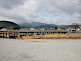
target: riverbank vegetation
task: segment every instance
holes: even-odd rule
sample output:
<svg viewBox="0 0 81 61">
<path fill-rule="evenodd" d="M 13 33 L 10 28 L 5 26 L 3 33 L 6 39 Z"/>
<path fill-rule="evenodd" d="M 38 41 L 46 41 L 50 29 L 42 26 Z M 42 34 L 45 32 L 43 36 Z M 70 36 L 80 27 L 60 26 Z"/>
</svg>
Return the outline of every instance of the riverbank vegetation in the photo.
<svg viewBox="0 0 81 61">
<path fill-rule="evenodd" d="M 72 38 L 76 39 L 77 38 L 81 38 L 81 33 L 70 33 L 66 34 L 52 34 L 44 35 L 40 35 L 28 36 L 22 36 L 21 39 L 47 39 L 52 38 L 56 39 L 61 38 L 68 38 L 66 39 Z"/>
</svg>

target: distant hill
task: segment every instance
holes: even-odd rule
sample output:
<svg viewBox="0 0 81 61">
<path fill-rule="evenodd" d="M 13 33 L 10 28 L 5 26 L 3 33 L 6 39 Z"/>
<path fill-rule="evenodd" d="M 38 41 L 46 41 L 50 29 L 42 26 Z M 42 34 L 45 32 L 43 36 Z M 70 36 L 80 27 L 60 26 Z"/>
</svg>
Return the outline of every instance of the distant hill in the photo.
<svg viewBox="0 0 81 61">
<path fill-rule="evenodd" d="M 71 26 L 67 25 L 61 25 L 49 24 L 37 22 L 31 22 L 33 23 L 28 23 L 18 24 L 22 27 L 27 28 L 52 28 L 56 27 L 63 28 L 61 27 L 68 28 Z"/>
<path fill-rule="evenodd" d="M 52 28 L 56 27 L 51 25 L 47 24 L 49 25 L 41 25 L 34 27 L 37 28 Z"/>
<path fill-rule="evenodd" d="M 19 24 L 20 26 L 29 27 L 35 27 L 41 25 L 46 25 L 46 23 L 34 22 L 30 23 L 25 23 Z"/>
<path fill-rule="evenodd" d="M 15 23 L 10 21 L 1 20 L 3 21 L 0 21 L 0 27 L 18 27 L 20 26 Z"/>
</svg>

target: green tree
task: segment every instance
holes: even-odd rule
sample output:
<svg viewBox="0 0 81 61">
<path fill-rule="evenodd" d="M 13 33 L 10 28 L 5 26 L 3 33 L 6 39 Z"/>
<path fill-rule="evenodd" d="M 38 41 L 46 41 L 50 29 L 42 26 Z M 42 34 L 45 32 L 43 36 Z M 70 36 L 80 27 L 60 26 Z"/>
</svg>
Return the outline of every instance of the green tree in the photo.
<svg viewBox="0 0 81 61">
<path fill-rule="evenodd" d="M 20 27 L 13 27 L 13 29 L 20 29 Z"/>
<path fill-rule="evenodd" d="M 60 28 L 56 27 L 55 26 L 55 30 L 58 30 Z"/>
<path fill-rule="evenodd" d="M 79 24 L 75 23 L 73 23 L 70 27 L 76 30 L 78 27 L 79 29 Z"/>
<path fill-rule="evenodd" d="M 48 30 L 48 28 L 45 28 L 45 30 Z"/>
<path fill-rule="evenodd" d="M 62 30 L 65 30 L 64 26 L 63 28 L 59 28 Z"/>
</svg>

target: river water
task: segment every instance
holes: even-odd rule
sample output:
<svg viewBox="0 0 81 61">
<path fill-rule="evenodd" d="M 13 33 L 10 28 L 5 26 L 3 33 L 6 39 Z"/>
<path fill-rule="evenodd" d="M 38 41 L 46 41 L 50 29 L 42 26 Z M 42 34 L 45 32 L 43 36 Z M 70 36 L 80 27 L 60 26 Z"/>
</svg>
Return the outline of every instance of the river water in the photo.
<svg viewBox="0 0 81 61">
<path fill-rule="evenodd" d="M 0 39 L 0 61 L 81 61 L 81 39 Z"/>
</svg>

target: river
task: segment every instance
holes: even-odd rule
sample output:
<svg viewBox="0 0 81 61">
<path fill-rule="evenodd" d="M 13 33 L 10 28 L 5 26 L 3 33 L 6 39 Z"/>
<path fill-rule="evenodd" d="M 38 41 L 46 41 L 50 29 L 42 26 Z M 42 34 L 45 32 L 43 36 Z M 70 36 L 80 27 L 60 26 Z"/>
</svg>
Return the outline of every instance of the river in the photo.
<svg viewBox="0 0 81 61">
<path fill-rule="evenodd" d="M 81 61 L 81 39 L 0 39 L 0 61 Z"/>
</svg>

